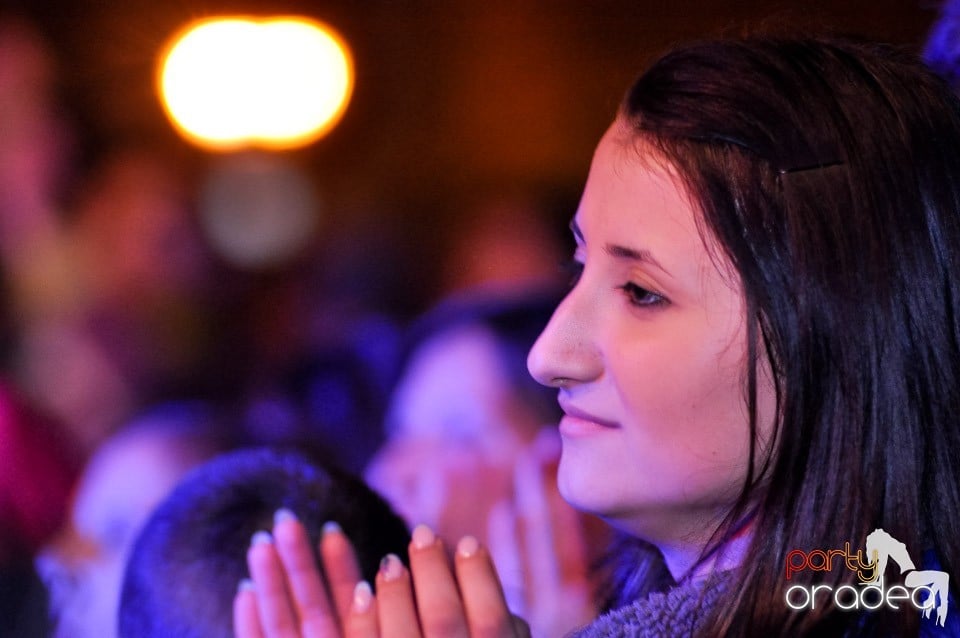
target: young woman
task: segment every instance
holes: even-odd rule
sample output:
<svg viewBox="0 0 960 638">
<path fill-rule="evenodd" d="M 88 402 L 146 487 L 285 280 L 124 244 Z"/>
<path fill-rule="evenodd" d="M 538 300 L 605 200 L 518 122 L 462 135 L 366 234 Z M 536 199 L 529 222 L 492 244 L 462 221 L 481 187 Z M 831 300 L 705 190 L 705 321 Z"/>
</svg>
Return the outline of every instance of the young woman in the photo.
<svg viewBox="0 0 960 638">
<path fill-rule="evenodd" d="M 575 506 L 604 517 L 630 540 L 621 555 L 620 607 L 582 631 L 583 635 L 750 636 L 909 635 L 951 631 L 960 612 L 950 608 L 960 574 L 960 279 L 960 107 L 948 88 L 913 59 L 881 47 L 844 41 L 760 38 L 691 45 L 660 58 L 629 90 L 619 115 L 598 146 L 573 228 L 582 273 L 530 354 L 529 368 L 538 381 L 558 388 L 563 446 L 558 479 L 562 493 Z M 337 538 L 320 543 L 335 601 L 328 601 L 295 524 L 277 525 L 274 543 L 254 546 L 247 557 L 257 590 L 240 593 L 235 605 L 238 636 L 422 635 L 510 636 L 523 630 L 510 616 L 484 550 L 470 537 L 459 544 L 452 571 L 429 529 L 415 528 L 408 569 L 387 558 L 377 579 L 375 600 L 363 584 L 351 602 L 338 576 L 349 562 L 322 550 Z M 890 540 L 865 551 L 868 536 Z"/>
</svg>

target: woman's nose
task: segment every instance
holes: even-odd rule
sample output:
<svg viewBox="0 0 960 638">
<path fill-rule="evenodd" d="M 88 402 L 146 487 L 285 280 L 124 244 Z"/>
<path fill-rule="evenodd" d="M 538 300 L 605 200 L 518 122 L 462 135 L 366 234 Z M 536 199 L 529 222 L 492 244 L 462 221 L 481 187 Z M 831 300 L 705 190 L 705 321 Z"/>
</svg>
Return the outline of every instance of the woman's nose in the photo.
<svg viewBox="0 0 960 638">
<path fill-rule="evenodd" d="M 560 304 L 529 353 L 527 361 L 528 370 L 535 380 L 544 385 L 565 388 L 573 384 L 591 381 L 599 375 L 602 369 L 600 353 L 596 350 L 592 336 L 592 315 L 585 300 L 579 297 L 575 288 Z"/>
</svg>

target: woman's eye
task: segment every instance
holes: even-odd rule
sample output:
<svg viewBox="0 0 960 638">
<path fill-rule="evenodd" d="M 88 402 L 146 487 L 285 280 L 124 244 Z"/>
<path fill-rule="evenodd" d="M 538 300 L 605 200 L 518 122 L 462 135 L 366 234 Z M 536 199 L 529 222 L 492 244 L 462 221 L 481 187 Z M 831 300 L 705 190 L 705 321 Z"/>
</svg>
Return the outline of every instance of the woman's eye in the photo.
<svg viewBox="0 0 960 638">
<path fill-rule="evenodd" d="M 623 291 L 630 303 L 636 306 L 645 308 L 663 305 L 667 303 L 667 299 L 660 295 L 631 282 L 629 282 L 617 288 Z"/>
<path fill-rule="evenodd" d="M 578 282 L 582 274 L 585 265 L 575 259 L 571 259 L 561 263 L 561 268 L 566 275 L 567 275 L 569 287 L 574 287 Z"/>
</svg>

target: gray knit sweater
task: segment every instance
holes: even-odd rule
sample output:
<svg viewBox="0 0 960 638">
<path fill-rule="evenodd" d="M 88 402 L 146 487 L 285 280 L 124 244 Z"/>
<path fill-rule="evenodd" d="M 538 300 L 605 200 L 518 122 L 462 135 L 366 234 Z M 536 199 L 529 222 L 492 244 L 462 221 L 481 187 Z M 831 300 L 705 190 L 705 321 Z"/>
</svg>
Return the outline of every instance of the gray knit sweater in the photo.
<svg viewBox="0 0 960 638">
<path fill-rule="evenodd" d="M 704 580 L 686 582 L 665 592 L 650 594 L 647 598 L 619 608 L 601 616 L 589 625 L 572 633 L 569 638 L 679 638 L 693 636 L 697 631 L 702 629 L 708 613 L 717 602 L 723 592 L 726 579 L 721 577 L 712 577 Z"/>
</svg>

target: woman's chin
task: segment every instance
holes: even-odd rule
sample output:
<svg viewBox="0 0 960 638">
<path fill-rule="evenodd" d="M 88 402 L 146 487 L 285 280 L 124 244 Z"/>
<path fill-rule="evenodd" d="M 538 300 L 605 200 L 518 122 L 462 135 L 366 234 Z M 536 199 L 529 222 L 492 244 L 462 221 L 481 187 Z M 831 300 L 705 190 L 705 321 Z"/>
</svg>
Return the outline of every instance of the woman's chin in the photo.
<svg viewBox="0 0 960 638">
<path fill-rule="evenodd" d="M 610 486 L 605 484 L 606 473 L 597 473 L 572 461 L 565 455 L 561 455 L 557 473 L 557 484 L 560 495 L 573 507 L 582 512 L 605 518 L 618 509 L 615 496 L 610 491 Z"/>
</svg>

